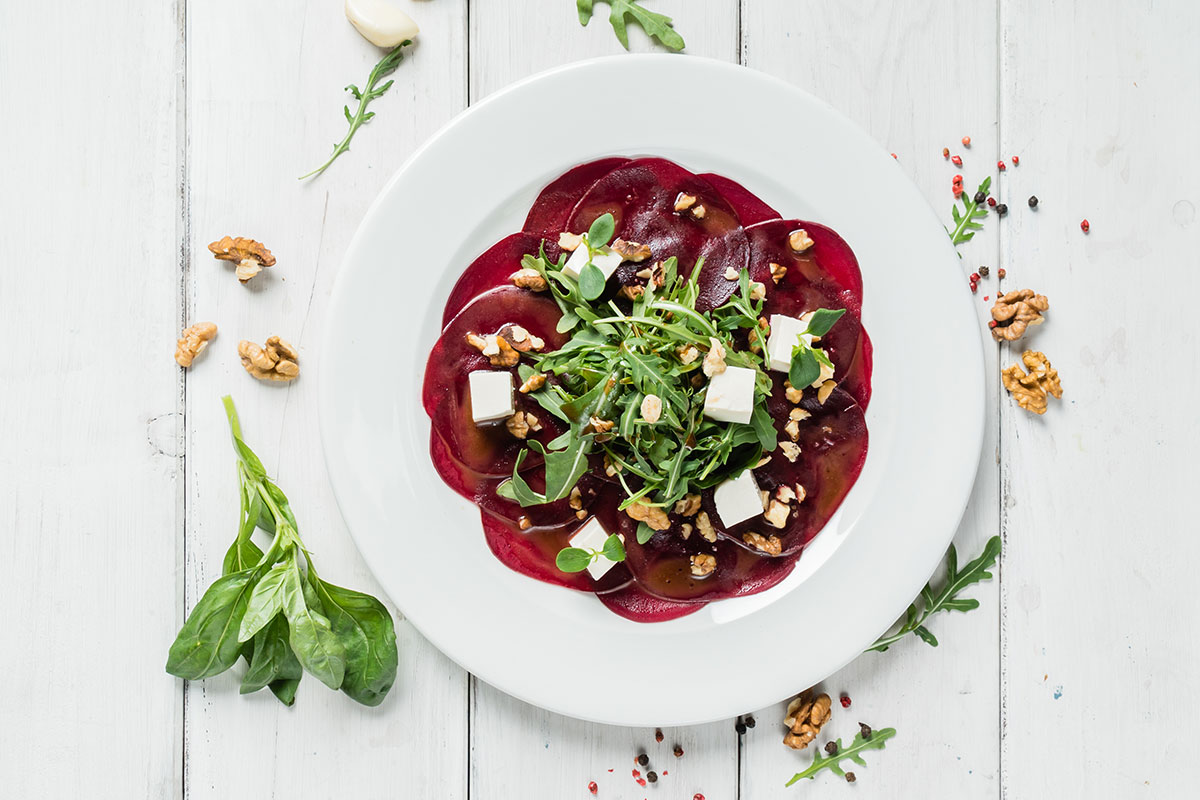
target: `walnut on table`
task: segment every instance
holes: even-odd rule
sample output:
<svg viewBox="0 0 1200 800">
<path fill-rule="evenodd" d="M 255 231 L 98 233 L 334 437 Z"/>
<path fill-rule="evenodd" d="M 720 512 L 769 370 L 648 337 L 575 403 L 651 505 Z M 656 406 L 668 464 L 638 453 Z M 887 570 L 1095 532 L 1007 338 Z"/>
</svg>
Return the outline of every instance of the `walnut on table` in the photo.
<svg viewBox="0 0 1200 800">
<path fill-rule="evenodd" d="M 805 749 L 816 737 L 823 726 L 830 719 L 832 703 L 828 694 L 823 693 L 815 697 L 811 689 L 807 689 L 789 703 L 784 723 L 789 729 L 783 740 L 786 746 L 798 750 Z"/>
<path fill-rule="evenodd" d="M 1021 408 L 1040 415 L 1046 412 L 1048 404 L 1048 394 L 1061 399 L 1063 391 L 1057 370 L 1053 369 L 1044 352 L 1026 350 L 1022 355 L 1022 360 L 1028 373 L 1021 369 L 1020 364 L 1013 364 L 1003 369 L 1001 374 L 1002 382 Z"/>
<path fill-rule="evenodd" d="M 991 312 L 996 325 L 992 329 L 992 335 L 996 341 L 1014 341 L 1023 337 L 1029 326 L 1041 324 L 1044 320 L 1041 315 L 1048 309 L 1048 299 L 1029 289 L 1011 291 L 997 298 Z"/>
<path fill-rule="evenodd" d="M 245 284 L 261 271 L 262 267 L 272 267 L 277 261 L 269 249 L 259 242 L 250 238 L 226 236 L 207 245 L 217 260 L 229 261 L 237 264 L 235 273 L 239 281 Z"/>
<path fill-rule="evenodd" d="M 282 382 L 294 380 L 299 375 L 298 353 L 292 345 L 276 335 L 267 339 L 265 347 L 261 347 L 255 343 L 245 340 L 239 342 L 238 349 L 243 367 L 252 376 L 260 380 Z"/>
<path fill-rule="evenodd" d="M 206 349 L 209 343 L 217 334 L 217 325 L 208 321 L 194 324 L 183 331 L 177 341 L 175 360 L 181 366 L 186 368 L 191 366 L 195 358 Z"/>
</svg>

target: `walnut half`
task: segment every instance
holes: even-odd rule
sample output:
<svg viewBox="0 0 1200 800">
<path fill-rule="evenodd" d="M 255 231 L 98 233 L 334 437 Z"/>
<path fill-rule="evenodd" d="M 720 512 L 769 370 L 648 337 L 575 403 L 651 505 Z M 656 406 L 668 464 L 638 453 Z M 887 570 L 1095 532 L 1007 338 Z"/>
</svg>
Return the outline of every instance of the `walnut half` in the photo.
<svg viewBox="0 0 1200 800">
<path fill-rule="evenodd" d="M 1021 338 L 1026 333 L 1028 326 L 1041 324 L 1044 320 L 1041 313 L 1048 310 L 1048 299 L 1028 289 L 1009 292 L 997 298 L 991 312 L 996 325 L 992 329 L 992 335 L 996 341 L 1014 341 Z"/>
<path fill-rule="evenodd" d="M 239 342 L 238 349 L 243 367 L 249 374 L 257 379 L 266 381 L 287 382 L 295 379 L 299 375 L 298 353 L 292 345 L 276 335 L 267 339 L 265 347 L 261 347 L 255 343 L 245 340 Z"/>
<path fill-rule="evenodd" d="M 1019 364 L 1013 364 L 1003 369 L 1001 375 L 1003 385 L 1012 395 L 1021 408 L 1040 415 L 1046 412 L 1048 404 L 1048 394 L 1061 399 L 1063 391 L 1057 370 L 1053 369 L 1044 352 L 1026 350 L 1022 355 L 1022 360 L 1029 373 L 1024 372 Z"/>
<path fill-rule="evenodd" d="M 195 358 L 206 348 L 208 344 L 217 334 L 217 325 L 208 321 L 194 324 L 183 331 L 177 341 L 175 359 L 179 365 L 186 368 L 191 366 Z"/>
<path fill-rule="evenodd" d="M 226 236 L 219 240 L 211 243 L 207 246 L 217 260 L 225 260 L 237 264 L 236 275 L 239 281 L 244 284 L 260 272 L 262 267 L 272 267 L 277 261 L 269 249 L 259 242 L 248 238 Z"/>
<path fill-rule="evenodd" d="M 793 749 L 805 749 L 815 738 L 831 715 L 831 700 L 828 694 L 823 693 L 814 698 L 812 690 L 807 689 L 789 703 L 784 723 L 789 729 L 784 738 L 784 744 Z"/>
</svg>

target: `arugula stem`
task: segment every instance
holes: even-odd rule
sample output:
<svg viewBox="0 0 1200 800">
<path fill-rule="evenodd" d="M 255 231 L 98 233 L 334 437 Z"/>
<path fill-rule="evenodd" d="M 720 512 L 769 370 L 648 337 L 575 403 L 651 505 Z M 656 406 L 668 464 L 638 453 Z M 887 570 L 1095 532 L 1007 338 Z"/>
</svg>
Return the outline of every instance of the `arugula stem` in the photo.
<svg viewBox="0 0 1200 800">
<path fill-rule="evenodd" d="M 659 300 L 650 304 L 651 309 L 670 311 L 685 317 L 694 322 L 712 337 L 718 337 L 718 331 L 712 324 L 699 313 L 693 309 L 675 302 L 663 300 Z"/>
</svg>

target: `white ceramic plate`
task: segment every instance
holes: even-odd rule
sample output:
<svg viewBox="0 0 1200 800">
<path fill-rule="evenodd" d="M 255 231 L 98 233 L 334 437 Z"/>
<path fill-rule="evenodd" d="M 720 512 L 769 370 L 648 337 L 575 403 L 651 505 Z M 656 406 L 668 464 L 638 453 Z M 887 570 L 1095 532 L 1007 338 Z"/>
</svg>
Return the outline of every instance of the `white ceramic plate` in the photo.
<svg viewBox="0 0 1200 800">
<path fill-rule="evenodd" d="M 319 376 L 321 435 L 337 501 L 359 548 L 392 600 L 423 635 L 459 664 L 492 685 L 531 703 L 571 716 L 624 725 L 690 724 L 725 718 L 770 704 L 821 680 L 855 657 L 895 620 L 930 576 L 951 540 L 973 483 L 983 433 L 983 364 L 979 330 L 958 260 L 941 223 L 895 161 L 861 130 L 822 102 L 783 81 L 734 65 L 690 57 L 643 54 L 576 63 L 520 82 L 465 111 L 413 155 L 373 203 L 349 248 L 331 303 Z M 875 344 L 874 390 L 867 417 L 871 440 L 865 469 L 841 509 L 810 546 L 787 581 L 760 595 L 712 603 L 696 614 L 668 623 L 640 624 L 617 617 L 594 598 L 513 573 L 492 556 L 485 543 L 477 508 L 442 484 L 428 458 L 429 421 L 421 406 L 420 389 L 427 355 L 440 330 L 440 313 L 452 284 L 476 255 L 520 225 L 540 188 L 575 164 L 612 154 L 664 156 L 696 172 L 716 172 L 742 183 L 783 214 L 823 222 L 841 233 L 858 255 L 865 282 L 863 321 Z M 644 109 L 646 118 L 608 126 L 575 124 L 565 101 L 599 86 L 629 109 Z M 937 325 L 922 324 L 918 347 L 915 309 L 938 309 Z M 912 381 L 933 364 L 941 377 L 934 385 Z M 887 202 L 865 210 L 867 191 Z M 822 621 L 822 609 L 838 608 L 836 622 Z"/>
</svg>

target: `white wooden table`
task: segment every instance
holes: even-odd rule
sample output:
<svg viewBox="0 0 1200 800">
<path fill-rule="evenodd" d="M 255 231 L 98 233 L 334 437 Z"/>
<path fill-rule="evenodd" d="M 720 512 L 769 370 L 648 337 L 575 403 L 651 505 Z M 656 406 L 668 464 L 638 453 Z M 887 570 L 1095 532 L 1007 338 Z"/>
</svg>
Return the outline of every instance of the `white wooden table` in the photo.
<svg viewBox="0 0 1200 800">
<path fill-rule="evenodd" d="M 297 182 L 343 134 L 344 85 L 363 80 L 380 53 L 349 28 L 337 0 L 301 3 L 118 0 L 73 4 L 0 2 L 0 396 L 0 590 L 4 611 L 0 700 L 0 797 L 586 798 L 590 779 L 608 799 L 832 797 L 908 798 L 1183 797 L 1195 794 L 1200 598 L 1193 586 L 1200 528 L 1186 505 L 1196 494 L 1197 325 L 1200 96 L 1200 6 L 1188 0 L 999 0 L 848 3 L 776 0 L 646 0 L 674 17 L 691 53 L 742 63 L 793 81 L 848 114 L 898 156 L 940 214 L 949 217 L 951 174 L 962 171 L 969 190 L 1003 158 L 1021 157 L 997 182 L 1012 211 L 963 248 L 964 276 L 983 263 L 993 268 L 975 300 L 984 320 L 1002 266 L 1010 288 L 1033 287 L 1052 299 L 1047 323 L 1032 338 L 1060 370 L 1067 395 L 1041 419 L 1016 409 L 994 378 L 1018 353 L 989 345 L 988 433 L 973 499 L 955 540 L 966 557 L 999 531 L 1005 542 L 1000 579 L 976 588 L 979 611 L 936 619 L 937 650 L 915 640 L 858 659 L 823 685 L 854 698 L 850 713 L 835 709 L 832 733 L 850 737 L 858 719 L 900 732 L 849 788 L 831 774 L 785 791 L 782 783 L 811 759 L 781 746 L 781 706 L 753 710 L 759 725 L 739 740 L 732 721 L 664 733 L 581 724 L 515 701 L 464 673 L 401 622 L 401 678 L 382 708 L 364 709 L 308 679 L 291 710 L 264 693 L 239 698 L 232 675 L 186 686 L 162 671 L 167 647 L 189 607 L 216 575 L 235 526 L 236 483 L 219 395 L 233 392 L 249 439 L 290 496 L 324 575 L 378 593 L 342 523 L 328 486 L 316 430 L 316 375 L 329 292 L 355 225 L 385 180 L 420 143 L 467 105 L 528 74 L 577 58 L 620 52 L 601 7 L 590 28 L 579 27 L 571 0 L 400 0 L 422 24 L 420 40 L 349 152 L 314 182 Z M 279 333 L 302 348 L 302 378 L 286 388 L 258 385 L 240 369 L 235 343 Z M 253 236 L 273 247 L 280 264 L 245 288 L 204 247 L 226 233 Z M 217 320 L 222 331 L 212 350 L 186 375 L 171 360 L 174 339 L 186 321 Z M 920 360 L 920 336 L 936 334 L 937 309 L 914 309 L 913 391 L 931 391 L 956 377 Z M 854 586 L 781 635 L 820 640 Z M 643 790 L 629 777 L 634 755 L 645 746 L 664 778 Z M 889 198 L 857 185 L 865 214 L 889 214 Z M 966 158 L 961 171 L 941 159 L 943 145 Z M 786 664 L 748 664 L 742 681 Z M 654 48 L 634 29 L 633 50 Z"/>
</svg>

